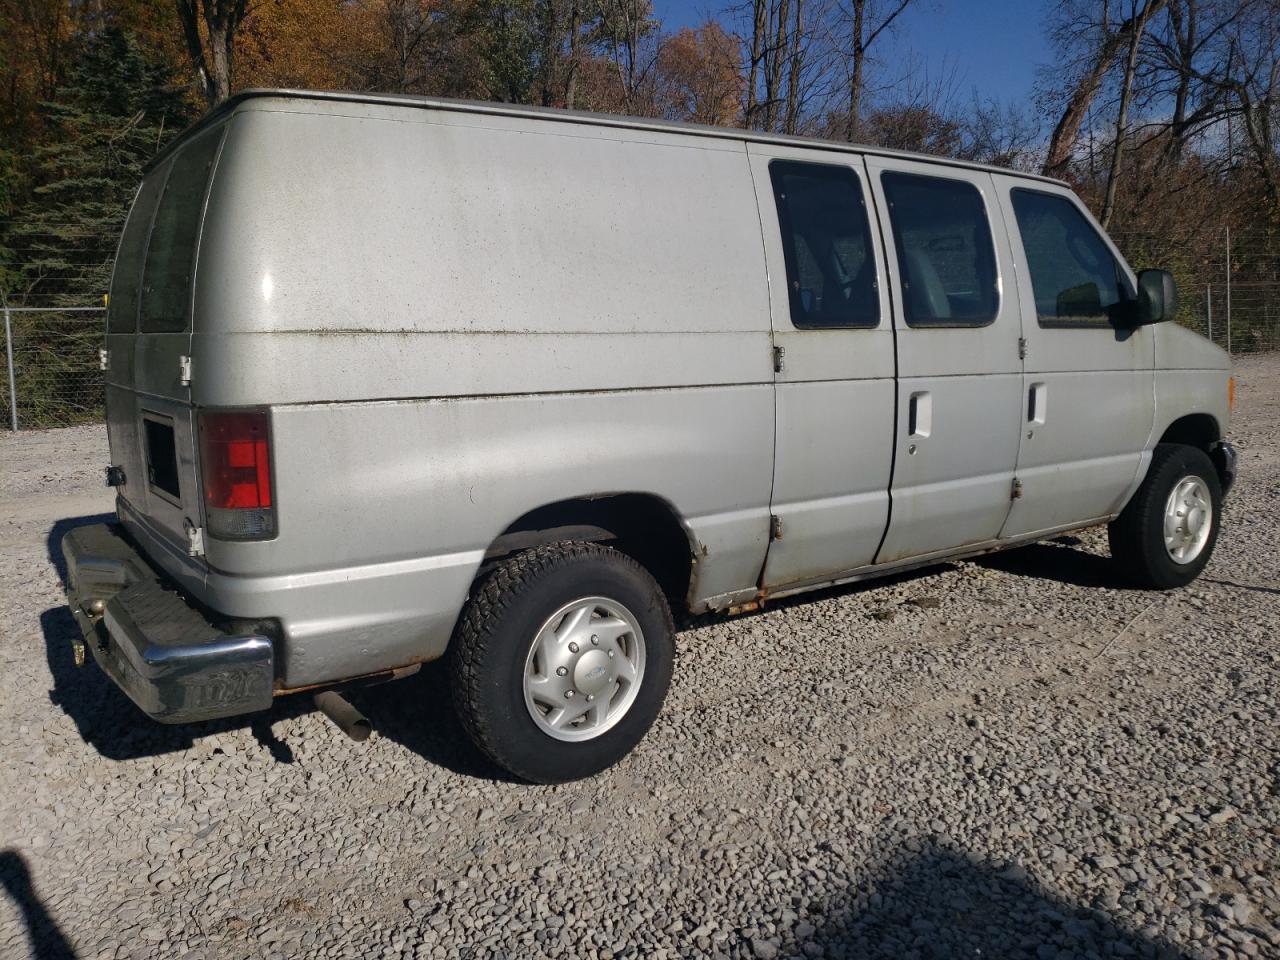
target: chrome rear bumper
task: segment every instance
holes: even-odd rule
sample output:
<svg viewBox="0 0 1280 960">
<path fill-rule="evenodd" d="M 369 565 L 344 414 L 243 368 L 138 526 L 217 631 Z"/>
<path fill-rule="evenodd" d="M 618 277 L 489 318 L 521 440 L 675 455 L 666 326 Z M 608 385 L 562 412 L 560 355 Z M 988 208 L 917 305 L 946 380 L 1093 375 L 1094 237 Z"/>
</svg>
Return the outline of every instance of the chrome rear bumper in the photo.
<svg viewBox="0 0 1280 960">
<path fill-rule="evenodd" d="M 273 700 L 274 654 L 272 639 L 258 634 L 227 635 L 165 585 L 115 524 L 99 524 L 75 529 L 64 536 L 62 546 L 67 565 L 68 601 L 85 640 L 76 651 L 77 662 L 82 662 L 86 646 L 107 675 L 149 716 L 163 723 L 182 723 L 250 713 L 267 709 Z"/>
</svg>

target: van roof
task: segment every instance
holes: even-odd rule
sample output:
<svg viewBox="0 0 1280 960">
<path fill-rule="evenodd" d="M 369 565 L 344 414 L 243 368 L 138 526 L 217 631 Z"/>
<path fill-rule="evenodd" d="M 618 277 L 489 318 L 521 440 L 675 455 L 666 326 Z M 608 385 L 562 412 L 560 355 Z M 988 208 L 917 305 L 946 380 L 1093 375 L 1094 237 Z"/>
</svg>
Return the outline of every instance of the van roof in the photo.
<svg viewBox="0 0 1280 960">
<path fill-rule="evenodd" d="M 899 158 L 998 173 L 1062 185 L 1067 185 L 1059 179 L 993 165 L 960 160 L 929 154 L 807 137 L 766 133 L 742 129 L 565 109 L 403 94 L 256 88 L 239 92 L 206 114 L 163 150 L 147 166 L 148 171 L 197 131 L 217 122 L 248 101 L 262 98 L 303 100 L 336 103 L 352 102 L 466 113 L 548 120 L 629 129 L 676 133 L 695 136 L 804 147 L 831 152 L 855 153 Z"/>
</svg>

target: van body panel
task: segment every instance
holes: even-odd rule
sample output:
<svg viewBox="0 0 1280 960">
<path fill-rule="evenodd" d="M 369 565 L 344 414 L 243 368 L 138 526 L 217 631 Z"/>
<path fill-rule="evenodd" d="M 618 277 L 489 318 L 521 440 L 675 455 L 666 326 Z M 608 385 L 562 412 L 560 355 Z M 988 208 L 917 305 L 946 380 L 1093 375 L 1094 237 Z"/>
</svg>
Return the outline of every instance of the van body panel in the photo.
<svg viewBox="0 0 1280 960">
<path fill-rule="evenodd" d="M 997 176 L 1008 234 L 1020 257 L 1016 280 L 1023 306 L 1021 321 L 1026 345 L 1017 472 L 1023 495 L 1015 500 L 1002 536 L 1015 537 L 1053 528 L 1079 517 L 1115 515 L 1122 509 L 1139 471 L 1154 417 L 1153 363 L 1156 326 L 1047 326 L 1041 320 L 1010 191 L 1032 186 L 1013 176 Z M 1131 290 L 1137 280 L 1119 252 L 1077 198 L 1066 188 L 1036 184 L 1034 191 L 1059 197 L 1071 204 L 1103 242 Z"/>
<path fill-rule="evenodd" d="M 988 173 L 961 169 L 941 170 L 932 165 L 867 156 L 867 166 L 885 234 L 888 271 L 895 306 L 894 317 L 897 352 L 897 420 L 893 451 L 892 508 L 888 531 L 875 562 L 884 563 L 997 538 L 1008 514 L 1017 456 L 1022 365 L 1018 351 L 1020 319 L 1012 256 L 1004 230 L 994 183 Z M 982 326 L 909 325 L 904 314 L 904 284 L 884 182 L 885 174 L 905 174 L 960 182 L 978 192 L 990 232 L 997 283 L 995 316 Z M 920 412 L 920 422 L 913 425 L 910 413 L 914 401 Z"/>
<path fill-rule="evenodd" d="M 1158 370 L 1187 370 L 1230 371 L 1230 355 L 1224 350 L 1193 331 L 1173 323 L 1160 323 L 1150 328 L 1154 340 L 1155 352 L 1155 364 Z M 1214 402 L 1216 408 L 1225 396 Z"/>
<path fill-rule="evenodd" d="M 1171 370 L 1159 369 L 1155 371 L 1155 394 L 1158 413 L 1153 427 L 1150 444 L 1154 445 L 1175 421 L 1190 413 L 1207 414 L 1213 418 L 1220 438 L 1226 437 L 1230 429 L 1231 416 L 1226 399 L 1225 382 L 1228 376 L 1225 370 L 1206 368 L 1176 368 Z"/>
<path fill-rule="evenodd" d="M 205 257 L 196 292 L 196 332 L 398 332 L 489 334 L 525 340 L 527 335 L 708 334 L 757 333 L 769 330 L 758 216 L 741 198 L 750 198 L 751 182 L 744 147 L 669 136 L 656 143 L 637 132 L 589 130 L 567 124 L 418 111 L 394 121 L 270 110 L 259 100 L 255 109 L 233 118 L 205 229 Z M 435 395 L 435 386 L 425 384 L 415 395 Z"/>
<path fill-rule="evenodd" d="M 698 551 L 692 595 L 694 602 L 755 583 L 767 544 L 771 449 L 756 436 L 756 423 L 772 420 L 772 389 L 768 384 L 740 387 L 419 401 L 286 405 L 272 409 L 279 537 L 261 542 L 208 541 L 208 560 L 214 571 L 235 576 L 209 576 L 209 597 L 240 617 L 278 617 L 286 639 L 278 663 L 285 686 L 295 687 L 378 669 L 373 658 L 383 655 L 387 667 L 440 656 L 487 548 L 519 517 L 547 503 L 626 492 L 650 493 L 672 504 L 686 524 Z"/>
<path fill-rule="evenodd" d="M 781 350 L 781 369 L 775 372 L 776 393 L 774 469 L 771 512 L 780 519 L 780 536 L 771 543 L 761 585 L 767 590 L 872 563 L 888 522 L 891 461 L 887 456 L 868 456 L 868 451 L 890 449 L 894 419 L 894 350 L 890 300 L 882 269 L 883 252 L 860 156 L 813 156 L 812 152 L 783 147 L 749 145 L 769 278 L 774 347 Z M 779 219 L 768 167 L 774 160 L 812 163 L 843 168 L 858 178 L 871 224 L 871 251 L 874 258 L 880 320 L 874 328 L 797 329 L 793 323 Z"/>
</svg>

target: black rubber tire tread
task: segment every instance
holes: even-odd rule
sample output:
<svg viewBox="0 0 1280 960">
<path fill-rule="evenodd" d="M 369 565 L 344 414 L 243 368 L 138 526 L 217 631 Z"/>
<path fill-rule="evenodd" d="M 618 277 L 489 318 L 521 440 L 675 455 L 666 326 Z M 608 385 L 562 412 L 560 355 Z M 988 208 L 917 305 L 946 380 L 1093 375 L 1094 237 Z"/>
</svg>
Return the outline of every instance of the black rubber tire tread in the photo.
<svg viewBox="0 0 1280 960">
<path fill-rule="evenodd" d="M 650 573 L 634 559 L 614 549 L 587 541 L 562 541 L 526 550 L 501 562 L 477 583 L 455 631 L 449 655 L 452 695 L 458 717 L 475 745 L 500 767 L 522 779 L 538 783 L 554 783 L 587 777 L 614 764 L 629 752 L 649 729 L 665 697 L 674 661 L 674 626 L 665 595 Z M 559 598 L 551 581 L 562 581 L 576 574 L 586 577 L 606 575 L 621 582 L 629 580 L 645 608 L 633 610 L 645 632 L 646 657 L 645 672 L 637 699 L 618 725 L 593 740 L 570 744 L 548 737 L 535 726 L 521 699 L 519 709 L 503 718 L 493 702 L 510 693 L 494 676 L 514 663 L 522 674 L 532 627 L 529 608 L 544 605 L 547 615 L 568 600 Z M 529 749 L 531 734 L 536 736 L 536 750 Z"/>
<path fill-rule="evenodd" d="M 1218 474 L 1207 454 L 1195 447 L 1179 444 L 1161 444 L 1156 447 L 1145 479 L 1125 509 L 1108 527 L 1110 550 L 1114 562 L 1123 577 L 1134 585 L 1145 589 L 1166 590 L 1184 586 L 1196 578 L 1210 559 L 1218 536 L 1221 515 L 1222 495 Z M 1164 545 L 1163 524 L 1165 506 L 1175 483 L 1190 473 L 1200 477 L 1209 489 L 1213 509 L 1212 526 L 1209 538 L 1199 556 L 1189 564 L 1177 564 L 1169 557 Z"/>
</svg>

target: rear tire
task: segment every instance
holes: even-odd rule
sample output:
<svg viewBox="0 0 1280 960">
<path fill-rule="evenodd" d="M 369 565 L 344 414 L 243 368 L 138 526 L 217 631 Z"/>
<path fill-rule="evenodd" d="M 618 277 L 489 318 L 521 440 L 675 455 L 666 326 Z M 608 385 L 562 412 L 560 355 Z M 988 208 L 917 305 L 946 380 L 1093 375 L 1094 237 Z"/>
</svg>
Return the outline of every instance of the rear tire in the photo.
<svg viewBox="0 0 1280 960">
<path fill-rule="evenodd" d="M 670 680 L 674 657 L 674 630 L 667 600 L 652 576 L 633 559 L 613 549 L 586 542 L 561 542 L 535 548 L 507 559 L 482 580 L 462 616 L 451 647 L 450 660 L 453 699 L 461 721 L 476 745 L 502 769 L 531 782 L 556 783 L 590 776 L 620 761 L 643 738 L 661 708 Z"/>
<path fill-rule="evenodd" d="M 1208 456 L 1198 448 L 1177 444 L 1157 445 L 1146 478 L 1120 516 L 1108 526 L 1111 556 L 1124 577 L 1140 588 L 1164 590 L 1184 586 L 1196 578 L 1211 558 L 1218 534 L 1222 495 L 1218 474 Z"/>
</svg>

